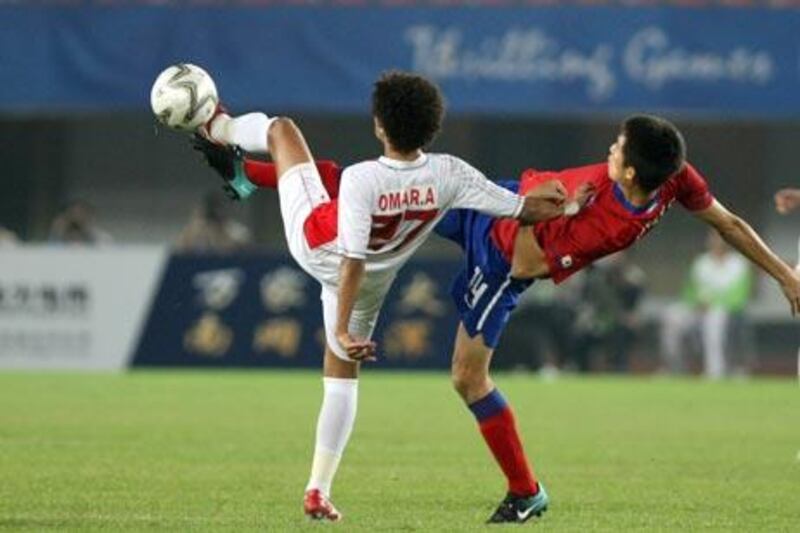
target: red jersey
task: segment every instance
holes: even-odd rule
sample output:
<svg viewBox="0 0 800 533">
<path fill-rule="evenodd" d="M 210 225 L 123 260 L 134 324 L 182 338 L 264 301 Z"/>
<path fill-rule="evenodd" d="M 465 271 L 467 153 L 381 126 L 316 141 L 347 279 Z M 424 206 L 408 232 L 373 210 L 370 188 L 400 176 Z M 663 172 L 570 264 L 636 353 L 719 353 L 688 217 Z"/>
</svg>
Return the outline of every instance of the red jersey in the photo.
<svg viewBox="0 0 800 533">
<path fill-rule="evenodd" d="M 576 272 L 599 258 L 627 248 L 653 228 L 676 199 L 689 211 L 704 210 L 712 204 L 713 198 L 703 177 L 690 164 L 663 184 L 649 203 L 640 207 L 629 204 L 619 186 L 609 177 L 607 162 L 555 172 L 538 171 L 531 169 L 524 171 L 520 179 L 519 193 L 523 194 L 546 181 L 557 179 L 564 185 L 570 198 L 582 183 L 591 182 L 595 185 L 595 195 L 575 216 L 564 216 L 535 224 L 533 228 L 534 234 L 545 255 L 554 283 L 560 283 Z M 493 241 L 510 263 L 513 253 L 513 243 L 520 224 L 516 220 L 500 219 L 494 222 L 491 235 Z"/>
</svg>

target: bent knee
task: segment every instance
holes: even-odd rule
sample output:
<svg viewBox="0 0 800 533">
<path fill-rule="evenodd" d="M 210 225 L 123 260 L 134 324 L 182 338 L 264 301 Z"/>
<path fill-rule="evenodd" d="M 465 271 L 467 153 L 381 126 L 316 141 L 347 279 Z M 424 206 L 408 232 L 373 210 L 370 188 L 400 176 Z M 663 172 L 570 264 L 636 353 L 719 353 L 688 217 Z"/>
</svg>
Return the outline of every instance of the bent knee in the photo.
<svg viewBox="0 0 800 533">
<path fill-rule="evenodd" d="M 454 364 L 451 371 L 451 380 L 454 388 L 463 399 L 469 400 L 482 391 L 488 378 L 487 372 L 482 368 L 466 365 L 462 365 Z"/>
<path fill-rule="evenodd" d="M 297 134 L 300 131 L 292 119 L 288 117 L 281 116 L 274 119 L 269 129 L 268 133 L 271 141 L 278 141 Z"/>
</svg>

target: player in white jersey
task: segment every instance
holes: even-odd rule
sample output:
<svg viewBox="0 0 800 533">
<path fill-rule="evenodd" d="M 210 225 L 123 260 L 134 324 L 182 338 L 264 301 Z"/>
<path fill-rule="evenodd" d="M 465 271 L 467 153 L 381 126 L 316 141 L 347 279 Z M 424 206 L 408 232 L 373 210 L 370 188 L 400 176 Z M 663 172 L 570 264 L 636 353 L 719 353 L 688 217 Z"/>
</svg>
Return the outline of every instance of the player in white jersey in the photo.
<svg viewBox="0 0 800 533">
<path fill-rule="evenodd" d="M 340 318 L 332 314 L 336 310 L 341 281 L 351 275 L 350 268 L 359 269 L 362 261 L 365 274 L 357 290 L 349 291 L 346 298 L 359 293 L 353 305 L 349 334 L 364 340 L 371 335 L 383 300 L 397 273 L 449 209 L 469 207 L 503 217 L 518 217 L 523 206 L 522 198 L 495 185 L 462 160 L 449 155 L 420 153 L 414 160 L 403 160 L 382 156 L 378 160 L 362 162 L 345 169 L 342 175 L 338 202 L 324 201 L 320 203 L 307 202 L 304 192 L 313 187 L 322 187 L 322 182 L 314 177 L 312 186 L 300 179 L 278 186 L 289 245 L 293 255 L 303 268 L 321 283 L 325 314 L 326 335 L 334 354 L 346 361 L 366 356 L 362 344 L 357 344 L 348 355 L 346 347 L 352 340 L 336 338 L 349 335 L 343 326 L 347 324 L 347 313 L 344 307 Z M 309 208 L 315 211 L 309 222 Z M 341 270 L 342 257 L 347 258 Z M 337 219 L 337 224 L 326 223 Z"/>
<path fill-rule="evenodd" d="M 383 157 L 347 168 L 342 175 L 338 201 L 331 201 L 300 130 L 289 118 L 271 118 L 262 113 L 251 113 L 234 118 L 221 110 L 200 130 L 209 140 L 226 145 L 237 145 L 248 152 L 269 154 L 275 163 L 282 218 L 289 248 L 298 264 L 321 283 L 326 342 L 324 361 L 324 396 L 318 422 L 312 469 L 304 500 L 305 514 L 316 519 L 338 520 L 342 517 L 329 500 L 332 481 L 353 427 L 356 411 L 359 361 L 374 359 L 376 345 L 371 338 L 383 300 L 397 273 L 448 210 L 458 208 L 474 209 L 495 217 L 511 217 L 529 223 L 562 215 L 565 196 L 563 187 L 556 182 L 548 183 L 523 198 L 490 182 L 481 173 L 456 156 L 423 153 L 440 129 L 444 106 L 438 88 L 420 76 L 391 71 L 376 82 L 372 100 L 376 135 L 383 145 Z"/>
</svg>

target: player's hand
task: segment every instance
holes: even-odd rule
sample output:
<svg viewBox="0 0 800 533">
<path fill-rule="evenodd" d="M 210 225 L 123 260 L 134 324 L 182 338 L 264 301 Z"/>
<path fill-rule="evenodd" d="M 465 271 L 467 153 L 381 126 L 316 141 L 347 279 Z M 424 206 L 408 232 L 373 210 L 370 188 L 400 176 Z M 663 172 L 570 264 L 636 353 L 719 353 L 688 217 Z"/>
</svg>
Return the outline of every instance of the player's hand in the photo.
<svg viewBox="0 0 800 533">
<path fill-rule="evenodd" d="M 800 206 L 800 189 L 787 188 L 778 191 L 775 195 L 774 198 L 776 210 L 781 214 L 787 214 Z"/>
<path fill-rule="evenodd" d="M 524 224 L 528 224 L 553 218 L 563 215 L 566 196 L 566 189 L 560 181 L 556 180 L 550 180 L 529 191 L 526 195 L 523 209 L 518 219 Z"/>
<path fill-rule="evenodd" d="M 588 182 L 586 183 L 582 183 L 578 188 L 573 197 L 566 202 L 564 208 L 564 214 L 567 216 L 576 216 L 589 201 L 595 193 L 596 189 L 593 183 Z"/>
<path fill-rule="evenodd" d="M 339 343 L 346 351 L 349 358 L 355 361 L 377 361 L 376 352 L 377 345 L 374 341 L 366 340 L 356 340 L 348 332 L 342 332 L 335 334 Z"/>
<path fill-rule="evenodd" d="M 584 207 L 594 195 L 596 192 L 596 187 L 593 183 L 589 182 L 585 182 L 580 185 L 577 190 L 574 196 L 572 201 L 576 203 L 579 208 L 580 209 Z"/>
<path fill-rule="evenodd" d="M 792 314 L 794 316 L 800 315 L 800 274 L 797 269 L 793 271 L 791 278 L 781 283 L 781 288 L 790 305 Z"/>
<path fill-rule="evenodd" d="M 545 182 L 528 192 L 528 196 L 550 201 L 554 203 L 562 203 L 566 200 L 567 192 L 563 184 L 558 180 L 553 179 Z"/>
</svg>

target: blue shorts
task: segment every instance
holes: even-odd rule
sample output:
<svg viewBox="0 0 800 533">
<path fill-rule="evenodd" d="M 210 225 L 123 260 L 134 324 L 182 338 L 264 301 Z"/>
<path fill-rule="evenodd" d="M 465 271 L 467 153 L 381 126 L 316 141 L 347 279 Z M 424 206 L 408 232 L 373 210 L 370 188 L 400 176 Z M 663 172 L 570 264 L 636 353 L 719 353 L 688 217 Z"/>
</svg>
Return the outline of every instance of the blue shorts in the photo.
<svg viewBox="0 0 800 533">
<path fill-rule="evenodd" d="M 533 279 L 515 279 L 510 276 L 511 267 L 491 239 L 490 234 L 494 218 L 472 210 L 452 210 L 436 225 L 435 232 L 441 236 L 457 243 L 465 253 L 463 265 L 453 282 L 450 291 L 462 322 L 471 338 L 481 334 L 487 347 L 496 348 L 503 330 L 522 293 L 533 283 Z M 501 186 L 517 192 L 518 182 L 501 182 Z"/>
</svg>

